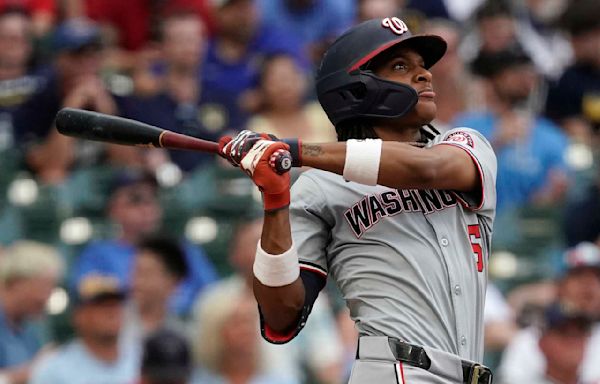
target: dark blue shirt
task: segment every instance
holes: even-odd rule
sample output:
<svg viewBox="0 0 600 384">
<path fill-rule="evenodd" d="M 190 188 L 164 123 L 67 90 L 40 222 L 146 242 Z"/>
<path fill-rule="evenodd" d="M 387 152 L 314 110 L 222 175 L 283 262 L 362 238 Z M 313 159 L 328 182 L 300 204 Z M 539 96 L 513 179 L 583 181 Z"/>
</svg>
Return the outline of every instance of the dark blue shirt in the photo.
<svg viewBox="0 0 600 384">
<path fill-rule="evenodd" d="M 13 117 L 14 133 L 17 145 L 22 146 L 26 146 L 32 143 L 37 143 L 45 139 L 49 132 L 53 124 L 55 116 L 62 106 L 61 89 L 57 71 L 54 67 L 50 66 L 39 69 L 35 74 L 38 78 L 39 86 L 31 97 L 16 110 Z"/>
<path fill-rule="evenodd" d="M 551 118 L 558 120 L 571 117 L 581 116 L 586 117 L 599 128 L 600 124 L 600 114 L 597 107 L 592 107 L 591 103 L 599 104 L 600 96 L 600 71 L 592 66 L 582 65 L 574 65 L 566 70 L 558 81 L 551 84 L 548 93 L 546 105 L 546 115 Z M 590 103 L 590 107 L 586 108 L 584 103 Z"/>
<path fill-rule="evenodd" d="M 216 141 L 233 124 L 237 124 L 237 116 L 233 116 L 228 113 L 224 98 L 215 93 L 203 92 L 201 99 L 197 104 L 179 104 L 167 94 L 163 93 L 154 96 L 142 97 L 130 96 L 116 98 L 120 114 L 124 117 L 136 120 L 172 131 L 207 140 Z M 214 155 L 202 152 L 173 150 L 168 152 L 172 161 L 184 171 L 191 171 L 197 167 L 214 162 Z"/>
</svg>

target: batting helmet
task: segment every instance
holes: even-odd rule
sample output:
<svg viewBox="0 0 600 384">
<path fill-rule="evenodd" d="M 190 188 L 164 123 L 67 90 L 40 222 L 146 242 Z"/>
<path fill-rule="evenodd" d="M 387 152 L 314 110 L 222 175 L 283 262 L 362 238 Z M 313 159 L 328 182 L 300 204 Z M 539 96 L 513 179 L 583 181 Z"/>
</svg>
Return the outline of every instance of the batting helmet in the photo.
<svg viewBox="0 0 600 384">
<path fill-rule="evenodd" d="M 374 57 L 395 46 L 404 45 L 413 49 L 422 56 L 426 68 L 429 68 L 443 56 L 446 50 L 446 43 L 441 37 L 434 35 L 412 35 L 405 23 L 397 17 L 374 19 L 359 24 L 348 30 L 329 47 L 324 56 L 316 76 L 316 88 L 319 101 L 334 126 L 345 120 L 360 117 L 395 118 L 402 117 L 414 107 L 418 100 L 418 94 L 413 88 L 407 85 L 383 79 L 363 67 Z"/>
</svg>

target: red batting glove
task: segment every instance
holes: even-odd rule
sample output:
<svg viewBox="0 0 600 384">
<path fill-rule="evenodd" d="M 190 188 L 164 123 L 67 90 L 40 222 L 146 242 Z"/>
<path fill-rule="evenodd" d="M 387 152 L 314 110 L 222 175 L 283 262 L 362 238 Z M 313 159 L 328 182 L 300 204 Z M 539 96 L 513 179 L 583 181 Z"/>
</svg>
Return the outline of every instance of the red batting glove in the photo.
<svg viewBox="0 0 600 384">
<path fill-rule="evenodd" d="M 263 195 L 263 203 L 265 211 L 271 211 L 283 208 L 288 206 L 290 202 L 290 177 L 289 172 L 279 175 L 274 169 L 274 163 L 281 151 L 289 150 L 289 146 L 282 142 L 276 142 L 268 140 L 258 140 L 243 158 L 239 166 L 250 175 L 253 181 L 259 188 Z"/>
</svg>

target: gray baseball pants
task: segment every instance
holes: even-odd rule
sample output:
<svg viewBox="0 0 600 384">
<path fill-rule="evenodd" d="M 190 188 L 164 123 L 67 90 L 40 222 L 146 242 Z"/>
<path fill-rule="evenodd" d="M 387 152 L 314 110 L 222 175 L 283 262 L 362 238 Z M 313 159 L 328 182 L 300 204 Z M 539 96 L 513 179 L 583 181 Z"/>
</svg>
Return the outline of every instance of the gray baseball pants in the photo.
<svg viewBox="0 0 600 384">
<path fill-rule="evenodd" d="M 359 338 L 358 355 L 352 369 L 349 384 L 464 384 L 461 360 L 458 356 L 423 346 L 432 363 L 429 369 L 418 368 L 397 360 L 392 352 L 387 337 L 383 336 L 363 336 Z"/>
</svg>

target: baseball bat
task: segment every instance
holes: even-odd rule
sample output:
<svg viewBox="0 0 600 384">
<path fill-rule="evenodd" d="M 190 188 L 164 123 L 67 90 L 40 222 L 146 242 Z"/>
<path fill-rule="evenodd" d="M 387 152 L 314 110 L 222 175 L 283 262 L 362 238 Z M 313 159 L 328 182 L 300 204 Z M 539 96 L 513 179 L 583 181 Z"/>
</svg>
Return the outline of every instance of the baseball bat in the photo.
<svg viewBox="0 0 600 384">
<path fill-rule="evenodd" d="M 181 150 L 192 150 L 219 154 L 218 143 L 170 131 L 134 120 L 75 108 L 63 108 L 57 113 L 55 121 L 57 129 L 61 134 L 78 138 L 117 144 Z M 287 152 L 277 158 L 274 168 L 280 174 L 289 171 L 292 162 L 290 153 Z"/>
</svg>

